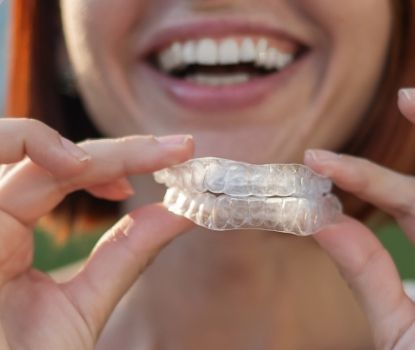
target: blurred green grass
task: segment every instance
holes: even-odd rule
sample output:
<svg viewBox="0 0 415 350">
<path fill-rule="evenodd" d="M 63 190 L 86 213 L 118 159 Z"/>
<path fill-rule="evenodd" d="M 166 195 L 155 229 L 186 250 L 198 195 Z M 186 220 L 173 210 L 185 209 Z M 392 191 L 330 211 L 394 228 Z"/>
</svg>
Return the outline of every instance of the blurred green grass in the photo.
<svg viewBox="0 0 415 350">
<path fill-rule="evenodd" d="M 38 229 L 35 232 L 35 243 L 34 266 L 43 271 L 49 271 L 77 261 L 86 257 L 89 253 L 101 235 L 102 231 L 86 235 L 75 234 L 64 244 L 55 241 L 52 235 Z M 396 264 L 403 279 L 415 279 L 415 248 L 409 241 L 399 228 L 393 221 L 375 230 L 379 238 L 391 254 Z"/>
<path fill-rule="evenodd" d="M 34 233 L 34 241 L 35 249 L 33 266 L 43 271 L 50 271 L 69 264 L 78 261 L 87 257 L 102 234 L 101 232 L 96 232 L 89 234 L 82 235 L 74 233 L 65 243 L 59 242 L 50 234 L 40 229 L 36 229 Z"/>
<path fill-rule="evenodd" d="M 395 223 L 391 223 L 376 230 L 379 238 L 390 253 L 398 268 L 402 279 L 415 279 L 415 247 Z"/>
</svg>

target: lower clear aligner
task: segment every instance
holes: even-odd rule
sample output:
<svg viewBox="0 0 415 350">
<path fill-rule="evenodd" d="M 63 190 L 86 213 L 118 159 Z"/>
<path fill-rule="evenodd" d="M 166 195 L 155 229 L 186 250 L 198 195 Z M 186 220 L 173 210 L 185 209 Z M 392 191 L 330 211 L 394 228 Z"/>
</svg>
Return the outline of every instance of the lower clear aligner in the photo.
<svg viewBox="0 0 415 350">
<path fill-rule="evenodd" d="M 200 226 L 216 231 L 242 229 L 263 230 L 283 232 L 301 236 L 307 236 L 317 232 L 327 225 L 334 223 L 342 212 L 342 205 L 336 196 L 321 189 L 304 189 L 301 197 L 296 194 L 296 196 L 238 195 L 231 195 L 223 193 L 213 193 L 209 191 L 202 192 L 190 185 L 182 187 L 176 186 L 177 180 L 174 185 L 167 189 L 163 202 L 169 211 L 187 218 Z M 182 173 L 186 171 L 186 164 L 196 164 L 201 161 L 205 164 L 210 161 L 215 162 L 219 159 L 222 164 L 226 164 L 227 160 L 216 158 L 202 158 L 192 160 L 168 169 L 155 173 L 156 181 L 164 183 L 166 171 L 174 173 L 178 168 Z M 308 172 L 308 183 L 312 185 L 321 182 L 321 176 L 313 174 L 310 169 L 302 165 L 273 165 L 277 166 L 299 166 L 304 171 Z M 325 189 L 331 189 L 331 184 L 327 186 L 328 179 L 324 179 L 325 183 Z M 290 176 L 296 176 L 290 168 Z M 284 184 L 287 183 L 287 176 L 284 176 Z M 291 179 L 292 184 L 299 179 Z M 250 165 L 242 162 L 245 167 Z M 235 161 L 229 161 L 233 166 Z M 259 165 L 251 165 L 255 168 Z M 186 173 L 180 175 L 185 177 Z M 159 174 L 164 174 L 162 178 Z"/>
</svg>

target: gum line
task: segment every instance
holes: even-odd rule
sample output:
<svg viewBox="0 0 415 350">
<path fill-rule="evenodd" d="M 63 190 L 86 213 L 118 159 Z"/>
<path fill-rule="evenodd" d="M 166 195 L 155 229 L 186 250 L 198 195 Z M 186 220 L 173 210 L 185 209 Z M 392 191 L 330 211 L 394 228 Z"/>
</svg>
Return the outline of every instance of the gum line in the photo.
<svg viewBox="0 0 415 350">
<path fill-rule="evenodd" d="M 306 166 L 298 164 L 276 164 L 256 165 L 217 158 L 210 157 L 193 159 L 181 164 L 154 173 L 155 181 L 170 187 L 176 187 L 190 189 L 201 193 L 206 191 L 238 197 L 254 196 L 269 197 L 277 196 L 282 197 L 318 197 L 331 191 L 332 184 L 329 179 L 315 173 Z"/>
<path fill-rule="evenodd" d="M 312 199 L 291 197 L 287 198 L 245 197 L 231 197 L 227 195 L 216 196 L 210 193 L 199 193 L 172 187 L 167 190 L 164 199 L 164 205 L 172 212 L 178 215 L 184 216 L 199 225 L 212 230 L 256 229 L 283 232 L 303 236 L 312 234 L 318 231 L 323 227 L 335 221 L 342 211 L 342 207 L 337 197 L 331 194 Z"/>
</svg>

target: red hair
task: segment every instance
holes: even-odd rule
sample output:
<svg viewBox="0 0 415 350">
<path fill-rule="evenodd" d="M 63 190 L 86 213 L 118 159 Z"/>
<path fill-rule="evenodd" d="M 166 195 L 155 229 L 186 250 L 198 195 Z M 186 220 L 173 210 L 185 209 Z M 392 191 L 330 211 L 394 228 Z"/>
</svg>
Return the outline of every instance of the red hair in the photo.
<svg viewBox="0 0 415 350">
<path fill-rule="evenodd" d="M 56 53 L 61 34 L 59 6 L 57 0 L 14 0 L 12 4 L 10 65 L 6 106 L 6 115 L 13 116 L 38 118 L 51 126 L 67 137 L 77 141 L 85 138 L 98 136 L 82 105 L 82 101 L 59 94 L 57 87 L 59 83 L 56 66 Z M 394 24 L 390 48 L 381 83 L 368 111 L 350 140 L 338 151 L 367 158 L 401 172 L 415 174 L 415 128 L 399 113 L 396 102 L 396 95 L 400 87 L 415 86 L 415 0 L 392 1 L 394 16 Z M 82 194 L 68 199 L 60 207 L 57 212 L 65 215 L 67 223 L 73 222 L 76 217 L 96 215 L 100 216 L 116 212 L 115 205 Z M 367 217 L 374 209 L 346 193 L 339 193 L 348 213 L 361 219 Z"/>
</svg>

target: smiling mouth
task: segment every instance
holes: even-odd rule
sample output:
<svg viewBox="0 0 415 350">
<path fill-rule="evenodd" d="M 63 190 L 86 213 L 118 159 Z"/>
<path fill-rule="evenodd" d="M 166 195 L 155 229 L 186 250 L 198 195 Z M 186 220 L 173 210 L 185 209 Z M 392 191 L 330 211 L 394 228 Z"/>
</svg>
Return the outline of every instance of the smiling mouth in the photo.
<svg viewBox="0 0 415 350">
<path fill-rule="evenodd" d="M 286 89 L 293 76 L 301 71 L 313 51 L 311 46 L 300 39 L 294 34 L 271 25 L 240 19 L 220 19 L 197 20 L 197 21 L 164 28 L 149 36 L 146 42 L 142 44 L 140 51 L 140 60 L 141 64 L 137 65 L 140 75 L 140 84 L 144 81 L 157 85 L 168 99 L 178 106 L 201 112 L 207 112 L 210 118 L 217 118 L 225 112 L 257 107 L 264 101 L 266 97 Z"/>
<path fill-rule="evenodd" d="M 306 51 L 306 47 L 290 40 L 270 38 L 263 36 L 236 35 L 219 38 L 211 38 L 205 37 L 197 39 L 190 39 L 172 42 L 167 46 L 162 47 L 149 55 L 148 60 L 153 67 L 161 73 L 174 79 L 186 81 L 202 86 L 217 87 L 242 84 L 280 73 L 301 57 Z"/>
</svg>

